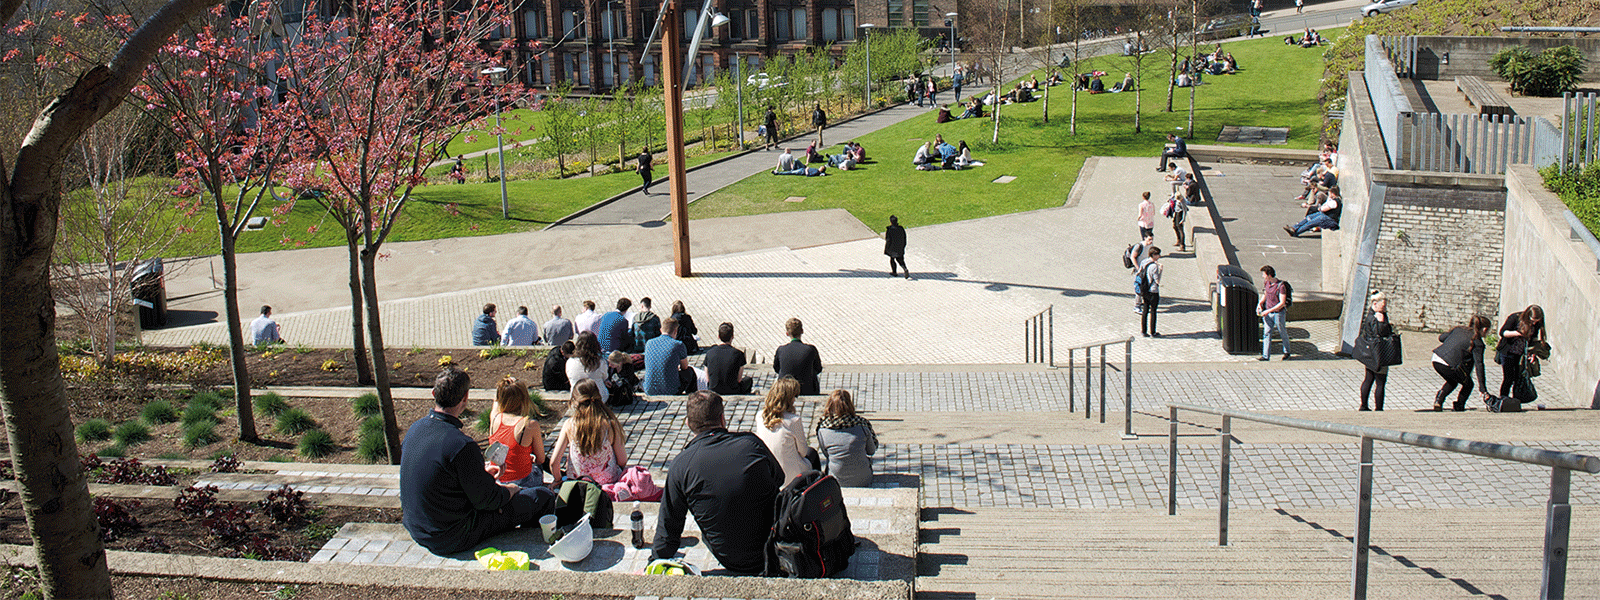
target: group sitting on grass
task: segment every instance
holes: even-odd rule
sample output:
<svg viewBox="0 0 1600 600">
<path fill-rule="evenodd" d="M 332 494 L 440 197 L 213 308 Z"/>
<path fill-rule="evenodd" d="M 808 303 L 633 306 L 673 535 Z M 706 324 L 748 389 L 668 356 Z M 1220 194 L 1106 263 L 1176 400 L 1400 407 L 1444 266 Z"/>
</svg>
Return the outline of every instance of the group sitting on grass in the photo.
<svg viewBox="0 0 1600 600">
<path fill-rule="evenodd" d="M 964 140 L 958 142 L 958 146 L 953 146 L 944 141 L 941 135 L 936 135 L 935 140 L 919 145 L 913 159 L 912 163 L 916 169 L 925 171 L 946 169 L 955 170 L 980 166 L 985 163 L 973 160 L 970 148 Z"/>
</svg>

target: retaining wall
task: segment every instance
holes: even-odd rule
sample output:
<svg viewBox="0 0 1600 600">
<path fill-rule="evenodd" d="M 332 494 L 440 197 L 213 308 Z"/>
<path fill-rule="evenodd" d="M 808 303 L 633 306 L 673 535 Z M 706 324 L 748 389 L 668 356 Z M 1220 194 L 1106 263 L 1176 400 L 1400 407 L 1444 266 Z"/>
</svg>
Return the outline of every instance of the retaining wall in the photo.
<svg viewBox="0 0 1600 600">
<path fill-rule="evenodd" d="M 1463 324 L 1474 314 L 1495 315 L 1499 306 L 1505 195 L 1497 176 L 1484 181 L 1462 177 L 1431 177 L 1423 179 L 1406 172 L 1374 171 L 1374 180 L 1387 186 L 1369 283 L 1370 289 L 1384 291 L 1389 298 L 1389 315 L 1394 324 L 1403 328 L 1439 331 Z"/>
<path fill-rule="evenodd" d="M 1600 61 L 1600 38 L 1552 37 L 1417 36 L 1417 53 L 1414 66 L 1415 77 L 1420 79 L 1447 80 L 1466 75 L 1476 76 L 1495 81 L 1501 80 L 1487 65 L 1491 57 L 1504 48 L 1522 44 L 1536 53 L 1548 48 L 1571 45 L 1577 48 L 1591 64 Z M 1592 68 L 1583 77 L 1589 81 L 1596 81 L 1598 75 Z M 1449 54 L 1449 64 L 1443 64 L 1443 56 Z"/>
</svg>

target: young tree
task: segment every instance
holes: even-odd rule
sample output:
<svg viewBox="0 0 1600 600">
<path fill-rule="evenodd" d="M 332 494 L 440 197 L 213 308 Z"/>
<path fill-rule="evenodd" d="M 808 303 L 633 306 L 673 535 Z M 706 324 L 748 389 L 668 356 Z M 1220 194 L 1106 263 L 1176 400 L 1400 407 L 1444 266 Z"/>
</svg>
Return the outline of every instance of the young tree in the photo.
<svg viewBox="0 0 1600 600">
<path fill-rule="evenodd" d="M 246 350 L 252 340 L 245 340 L 244 313 L 240 310 L 236 245 L 248 221 L 265 200 L 278 200 L 271 184 L 287 156 L 288 144 L 280 118 L 276 117 L 272 87 L 262 84 L 270 75 L 269 66 L 282 59 L 276 43 L 258 24 L 271 21 L 273 6 L 263 2 L 234 18 L 221 6 L 212 8 L 193 31 L 170 42 L 162 51 L 169 59 L 153 64 L 132 94 L 179 142 L 177 175 L 189 190 L 197 192 L 215 218 L 223 267 L 224 319 L 228 326 L 231 363 L 241 440 L 256 442 Z"/>
<path fill-rule="evenodd" d="M 991 89 L 997 98 L 1002 94 L 1001 89 L 1005 81 L 1003 65 L 1009 50 L 1007 0 L 998 5 L 982 4 L 967 6 L 962 16 L 964 39 L 968 39 L 983 63 L 994 69 Z M 1001 103 L 997 101 L 990 112 L 993 130 L 991 142 L 998 143 L 1000 125 Z"/>
<path fill-rule="evenodd" d="M 550 90 L 548 99 L 543 104 L 541 111 L 545 118 L 545 128 L 543 141 L 539 146 L 542 156 L 556 161 L 558 168 L 558 178 L 566 177 L 566 157 L 578 151 L 581 142 L 579 138 L 580 119 L 577 102 L 567 98 L 571 91 L 571 84 L 563 83 L 560 87 Z"/>
<path fill-rule="evenodd" d="M 483 122 L 497 104 L 514 105 L 527 91 L 493 84 L 478 71 L 497 60 L 480 49 L 479 42 L 493 29 L 510 22 L 504 5 L 484 1 L 468 7 L 431 0 L 365 0 L 333 18 L 308 18 L 301 42 L 290 48 L 279 76 L 293 83 L 282 109 L 294 125 L 296 158 L 285 180 L 294 188 L 325 190 L 320 202 L 334 220 L 359 238 L 360 277 L 371 352 L 391 463 L 400 463 L 399 429 L 391 396 L 375 270 L 383 245 L 417 186 L 425 184 L 427 167 L 442 156 L 445 142 Z"/>
<path fill-rule="evenodd" d="M 94 61 L 34 117 L 32 126 L 10 162 L 0 157 L 0 289 L 6 289 L 6 302 L 0 302 L 0 399 L 24 511 L 46 598 L 105 598 L 112 594 L 100 530 L 93 516 L 87 484 L 81 470 L 56 349 L 55 314 L 49 267 L 56 238 L 65 161 L 82 134 L 120 104 L 165 42 L 181 26 L 216 0 L 171 0 L 135 28 L 132 19 L 112 17 L 110 26 L 129 33 L 109 61 Z M 13 22 L 24 3 L 18 0 L 0 1 L 0 24 L 11 30 L 28 24 Z"/>
<path fill-rule="evenodd" d="M 83 182 L 84 186 L 65 196 L 61 208 L 60 228 L 53 269 L 59 285 L 56 296 L 85 326 L 93 353 L 102 364 L 109 364 L 116 352 L 120 316 L 128 313 L 137 259 L 163 256 L 184 233 L 185 210 L 171 198 L 164 186 L 140 178 L 159 157 L 142 149 L 148 142 L 140 137 L 147 132 L 140 111 L 124 105 L 90 128 L 78 143 L 71 165 L 73 183 Z"/>
</svg>

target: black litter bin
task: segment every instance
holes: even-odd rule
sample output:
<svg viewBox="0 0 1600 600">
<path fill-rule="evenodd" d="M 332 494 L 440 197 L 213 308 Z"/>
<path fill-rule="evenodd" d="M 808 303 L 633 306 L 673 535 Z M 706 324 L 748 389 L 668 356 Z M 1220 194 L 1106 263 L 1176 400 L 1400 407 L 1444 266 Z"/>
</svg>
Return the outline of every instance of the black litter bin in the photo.
<svg viewBox="0 0 1600 600">
<path fill-rule="evenodd" d="M 1240 267 L 1226 264 L 1217 265 L 1217 279 L 1229 276 L 1241 278 L 1253 285 L 1253 278 L 1250 272 Z"/>
<path fill-rule="evenodd" d="M 1218 332 L 1222 338 L 1224 350 L 1231 354 L 1247 354 L 1259 351 L 1261 318 L 1255 313 L 1259 298 L 1255 285 L 1247 279 L 1233 276 L 1219 277 L 1213 291 L 1213 307 L 1217 318 Z"/>
<path fill-rule="evenodd" d="M 144 329 L 159 329 L 167 324 L 167 297 L 164 280 L 164 266 L 160 258 L 154 258 L 138 264 L 133 271 L 132 293 L 135 303 L 139 308 L 140 326 Z"/>
</svg>

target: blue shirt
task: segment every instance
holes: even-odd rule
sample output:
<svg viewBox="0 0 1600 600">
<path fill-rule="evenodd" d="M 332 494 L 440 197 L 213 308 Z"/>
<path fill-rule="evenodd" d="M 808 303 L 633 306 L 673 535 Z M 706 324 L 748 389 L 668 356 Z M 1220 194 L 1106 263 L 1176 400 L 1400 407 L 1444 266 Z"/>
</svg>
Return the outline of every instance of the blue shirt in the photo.
<svg viewBox="0 0 1600 600">
<path fill-rule="evenodd" d="M 493 317 L 487 314 L 483 314 L 478 317 L 474 324 L 472 332 L 472 344 L 475 346 L 488 346 L 493 345 L 500 341 L 501 337 L 497 329 L 497 325 Z"/>
<path fill-rule="evenodd" d="M 671 337 L 663 335 L 649 340 L 645 346 L 644 359 L 645 365 L 644 390 L 646 394 L 653 396 L 676 395 L 678 391 L 678 371 L 682 361 L 687 358 L 687 351 L 683 343 Z"/>
<path fill-rule="evenodd" d="M 607 355 L 614 350 L 622 350 L 626 344 L 625 338 L 631 335 L 628 320 L 621 312 L 614 311 L 607 313 L 602 317 L 599 328 L 598 341 L 601 347 L 601 358 L 605 359 Z"/>
</svg>

